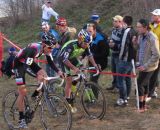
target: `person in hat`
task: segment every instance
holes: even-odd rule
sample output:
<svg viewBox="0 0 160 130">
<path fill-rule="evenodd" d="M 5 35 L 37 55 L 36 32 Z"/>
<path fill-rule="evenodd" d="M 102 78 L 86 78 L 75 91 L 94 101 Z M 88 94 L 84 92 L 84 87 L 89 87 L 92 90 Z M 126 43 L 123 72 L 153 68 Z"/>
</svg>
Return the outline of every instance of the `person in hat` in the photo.
<svg viewBox="0 0 160 130">
<path fill-rule="evenodd" d="M 111 50 L 111 69 L 113 73 L 116 73 L 117 72 L 117 68 L 119 57 L 119 53 L 120 49 L 119 48 L 122 40 L 123 34 L 123 17 L 119 15 L 117 15 L 112 18 L 113 22 L 113 27 L 111 35 L 109 41 L 109 46 Z M 113 76 L 112 86 L 106 89 L 109 90 L 113 90 L 117 88 L 118 88 L 117 76 Z"/>
<path fill-rule="evenodd" d="M 9 79 L 12 75 L 14 75 L 13 71 L 12 70 L 13 66 L 13 62 L 17 53 L 15 48 L 14 47 L 10 47 L 8 50 L 9 57 L 7 58 L 5 62 L 4 67 L 3 73 L 8 76 Z"/>
<path fill-rule="evenodd" d="M 159 45 L 159 41 L 156 35 L 151 31 L 150 30 L 149 24 L 148 20 L 144 19 L 140 19 L 137 23 L 137 30 L 139 34 L 139 36 L 137 44 L 138 46 L 139 44 L 137 60 L 139 63 L 139 67 L 138 65 L 137 69 L 139 72 L 139 74 L 137 80 L 138 87 L 139 101 L 139 108 L 140 106 L 139 112 L 143 112 L 147 110 L 146 103 L 146 98 L 148 94 L 149 90 L 149 84 L 151 77 L 156 69 L 158 68 L 159 60 L 160 56 Z"/>
<path fill-rule="evenodd" d="M 147 102 L 151 100 L 152 96 L 153 97 L 157 98 L 158 94 L 157 95 L 156 89 L 159 85 L 158 79 L 158 75 L 160 71 L 160 62 L 159 60 L 159 65 L 158 67 L 154 72 L 150 80 L 149 89 L 149 94 L 147 99 L 146 100 Z M 151 22 L 150 27 L 152 32 L 153 30 L 153 33 L 157 35 L 159 42 L 159 47 L 160 45 L 160 9 L 155 9 L 155 10 L 151 12 Z"/>
<path fill-rule="evenodd" d="M 51 16 L 54 16 L 56 20 L 58 19 L 59 15 L 56 11 L 54 11 L 51 7 L 52 2 L 50 1 L 46 1 L 44 5 L 42 5 L 42 21 L 40 22 L 48 22 L 49 24 Z"/>
</svg>

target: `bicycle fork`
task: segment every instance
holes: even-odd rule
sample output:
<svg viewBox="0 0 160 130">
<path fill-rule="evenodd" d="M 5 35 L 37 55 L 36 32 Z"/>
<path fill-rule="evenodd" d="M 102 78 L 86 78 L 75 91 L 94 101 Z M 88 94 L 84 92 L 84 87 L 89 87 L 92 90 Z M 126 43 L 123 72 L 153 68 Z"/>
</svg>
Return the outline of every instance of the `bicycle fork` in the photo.
<svg viewBox="0 0 160 130">
<path fill-rule="evenodd" d="M 54 103 L 55 102 L 51 100 L 57 100 L 55 99 L 49 98 L 49 96 L 50 95 L 46 94 L 44 96 L 45 99 L 44 99 L 48 109 L 51 115 L 51 116 L 56 117 L 58 116 L 58 114 L 55 106 L 57 105 Z"/>
<path fill-rule="evenodd" d="M 90 88 L 85 88 L 85 94 L 87 98 L 90 102 L 95 100 L 95 96 L 92 89 Z"/>
</svg>

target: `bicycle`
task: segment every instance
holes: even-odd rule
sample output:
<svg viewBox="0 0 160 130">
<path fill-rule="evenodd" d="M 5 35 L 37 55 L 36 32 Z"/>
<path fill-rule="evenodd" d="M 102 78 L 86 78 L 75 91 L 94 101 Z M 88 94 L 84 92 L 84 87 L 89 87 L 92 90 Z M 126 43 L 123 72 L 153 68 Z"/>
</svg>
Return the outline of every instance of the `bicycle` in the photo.
<svg viewBox="0 0 160 130">
<path fill-rule="evenodd" d="M 27 124 L 31 123 L 32 120 L 35 115 L 35 113 L 39 107 L 40 109 L 39 113 L 41 121 L 41 122 L 44 128 L 44 130 L 51 130 L 55 129 L 62 130 L 69 130 L 71 129 L 72 121 L 72 116 L 69 105 L 68 104 L 66 100 L 61 96 L 50 91 L 50 82 L 53 82 L 60 78 L 57 76 L 55 77 L 49 77 L 45 78 L 46 84 L 45 82 L 41 82 L 41 83 L 37 89 L 37 90 L 41 90 L 40 94 L 36 98 L 35 100 L 29 100 L 31 96 L 26 95 L 24 99 L 25 107 L 25 119 Z M 12 90 L 8 92 L 7 92 L 3 98 L 2 103 L 2 110 L 5 121 L 10 129 L 13 130 L 19 129 L 18 126 L 18 116 L 19 114 L 18 109 L 16 103 L 18 95 L 18 93 L 16 90 Z M 38 86 L 36 85 L 27 85 L 27 87 L 31 86 L 29 87 Z M 60 86 L 63 84 L 64 80 L 62 80 Z"/>
<path fill-rule="evenodd" d="M 106 112 L 106 104 L 105 97 L 103 91 L 99 86 L 99 85 L 93 82 L 89 81 L 88 80 L 86 74 L 83 72 L 86 70 L 92 70 L 96 68 L 94 67 L 85 67 L 87 68 L 82 68 L 80 69 L 80 73 L 75 75 L 71 75 L 74 79 L 72 80 L 72 84 L 76 84 L 76 89 L 74 88 L 72 88 L 71 95 L 75 102 L 76 96 L 80 94 L 80 101 L 84 111 L 89 117 L 91 119 L 102 119 L 104 116 Z M 61 95 L 64 95 L 64 90 L 61 90 L 65 88 L 63 88 L 57 87 L 60 89 Z M 56 86 L 56 82 L 55 81 L 52 85 L 52 87 Z M 98 74 L 97 72 L 94 76 Z M 55 82 L 55 86 L 54 84 Z"/>
</svg>

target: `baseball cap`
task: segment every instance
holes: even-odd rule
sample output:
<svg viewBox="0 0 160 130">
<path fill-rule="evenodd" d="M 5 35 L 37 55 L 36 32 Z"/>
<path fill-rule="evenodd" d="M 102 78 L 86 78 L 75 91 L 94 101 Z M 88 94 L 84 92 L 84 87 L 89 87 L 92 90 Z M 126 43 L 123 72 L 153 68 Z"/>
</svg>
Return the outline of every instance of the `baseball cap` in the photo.
<svg viewBox="0 0 160 130">
<path fill-rule="evenodd" d="M 113 17 L 113 20 L 118 21 L 123 21 L 123 17 L 119 15 L 117 15 Z"/>
<path fill-rule="evenodd" d="M 160 16 L 160 9 L 156 9 L 150 13 L 154 14 L 152 15 Z"/>
<path fill-rule="evenodd" d="M 98 20 L 100 18 L 99 15 L 95 14 L 94 13 L 91 17 L 91 20 Z"/>
<path fill-rule="evenodd" d="M 49 0 L 47 0 L 47 3 L 53 3 Z"/>
</svg>

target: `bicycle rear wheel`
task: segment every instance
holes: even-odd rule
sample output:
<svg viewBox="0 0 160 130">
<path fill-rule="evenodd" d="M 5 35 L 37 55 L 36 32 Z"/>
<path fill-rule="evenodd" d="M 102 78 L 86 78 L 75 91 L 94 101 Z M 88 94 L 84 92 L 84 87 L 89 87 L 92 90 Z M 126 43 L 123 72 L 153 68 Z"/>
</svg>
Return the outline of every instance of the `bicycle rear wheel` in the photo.
<svg viewBox="0 0 160 130">
<path fill-rule="evenodd" d="M 5 95 L 2 101 L 2 111 L 4 119 L 7 124 L 9 128 L 9 129 L 14 130 L 18 129 L 19 114 L 18 109 L 16 103 L 18 95 L 18 92 L 15 90 L 11 90 L 13 91 L 8 91 Z"/>
<path fill-rule="evenodd" d="M 69 130 L 71 129 L 72 121 L 72 117 L 69 105 L 68 104 L 64 98 L 59 95 L 55 94 L 50 94 L 48 98 L 49 99 L 45 101 L 45 100 L 43 101 L 41 109 L 41 120 L 43 125 L 45 129 L 46 130 Z"/>
<path fill-rule="evenodd" d="M 96 84 L 92 82 L 88 82 L 84 84 L 85 86 L 83 90 L 82 89 L 81 101 L 83 108 L 86 114 L 92 119 L 102 119 L 104 116 L 106 112 L 106 103 L 104 94 L 101 88 Z"/>
</svg>

